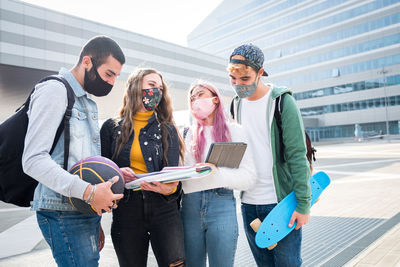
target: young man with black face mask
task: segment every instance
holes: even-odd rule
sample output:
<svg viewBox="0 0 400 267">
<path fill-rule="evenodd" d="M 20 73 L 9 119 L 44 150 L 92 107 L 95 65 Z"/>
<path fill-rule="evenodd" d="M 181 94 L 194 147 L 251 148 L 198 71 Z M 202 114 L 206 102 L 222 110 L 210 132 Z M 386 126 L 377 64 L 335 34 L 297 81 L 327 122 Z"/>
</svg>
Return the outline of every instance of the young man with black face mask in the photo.
<svg viewBox="0 0 400 267">
<path fill-rule="evenodd" d="M 301 257 L 301 242 L 302 236 L 301 227 L 308 222 L 311 197 L 310 184 L 309 185 L 310 170 L 306 155 L 306 148 L 303 123 L 291 91 L 285 87 L 278 87 L 271 84 L 264 84 L 261 80 L 261 76 L 268 76 L 263 67 L 264 58 L 263 51 L 253 44 L 245 44 L 236 48 L 231 55 L 228 68 L 231 84 L 237 95 L 233 101 L 233 111 L 235 118 L 243 127 L 247 133 L 249 144 L 252 148 L 253 156 L 256 165 L 257 179 L 256 185 L 242 194 L 242 214 L 247 238 L 254 257 L 258 266 L 300 266 L 302 262 Z M 291 216 L 289 227 L 296 221 L 297 225 L 292 232 L 279 242 L 273 250 L 261 249 L 255 243 L 255 233 L 249 224 L 256 218 L 263 220 L 276 205 L 280 201 L 292 191 L 294 191 L 298 203 L 296 209 Z M 274 116 L 275 106 L 279 107 L 278 98 L 283 102 L 281 113 L 281 127 L 282 133 L 280 136 L 277 122 Z"/>
<path fill-rule="evenodd" d="M 29 121 L 22 161 L 24 172 L 38 181 L 31 207 L 36 213 L 39 226 L 45 239 L 51 248 L 53 256 L 59 266 L 98 266 L 99 254 L 98 244 L 100 223 L 102 210 L 109 212 L 114 208 L 113 201 L 122 198 L 123 194 L 113 194 L 110 188 L 113 183 L 117 181 L 119 177 L 114 177 L 111 181 L 94 186 L 69 173 L 62 168 L 64 157 L 64 133 L 59 139 L 52 153 L 50 152 L 58 127 L 63 119 L 68 102 L 66 86 L 58 80 L 49 80 L 35 85 L 35 91 L 32 95 L 28 113 Z M 68 83 L 73 91 L 74 103 L 70 120 L 70 135 L 68 165 L 67 169 L 80 160 L 89 156 L 100 155 L 100 138 L 97 106 L 90 95 L 105 96 L 110 92 L 117 77 L 120 73 L 125 60 L 123 52 L 115 41 L 105 36 L 98 36 L 89 40 L 82 49 L 77 65 L 70 70 L 62 68 L 59 73 Z M 93 216 L 80 213 L 74 210 L 67 197 L 74 197 L 87 201 L 97 212 L 99 216 Z"/>
</svg>

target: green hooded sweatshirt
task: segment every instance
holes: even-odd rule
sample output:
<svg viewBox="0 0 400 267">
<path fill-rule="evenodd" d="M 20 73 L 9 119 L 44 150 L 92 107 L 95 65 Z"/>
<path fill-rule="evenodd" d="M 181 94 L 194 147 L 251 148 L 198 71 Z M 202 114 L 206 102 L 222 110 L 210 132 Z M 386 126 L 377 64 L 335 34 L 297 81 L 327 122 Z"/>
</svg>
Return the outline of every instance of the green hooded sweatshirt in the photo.
<svg viewBox="0 0 400 267">
<path fill-rule="evenodd" d="M 272 90 L 271 96 L 274 103 L 278 96 L 285 94 L 281 113 L 282 129 L 282 135 L 284 147 L 284 154 L 285 162 L 282 161 L 278 129 L 276 121 L 274 116 L 272 124 L 267 121 L 267 125 L 271 125 L 270 136 L 273 161 L 273 174 L 276 194 L 279 202 L 291 192 L 294 191 L 298 203 L 296 209 L 297 213 L 308 214 L 310 210 L 311 196 L 310 181 L 309 183 L 310 174 L 310 170 L 308 161 L 306 157 L 306 147 L 304 129 L 302 118 L 299 110 L 292 95 L 292 91 L 285 87 L 277 87 L 271 84 L 268 84 Z M 234 109 L 238 123 L 240 123 L 240 115 L 241 107 L 240 99 L 237 95 L 234 99 Z M 266 110 L 267 114 L 267 120 L 271 117 L 268 115 L 274 112 L 274 105 L 272 105 L 271 110 Z"/>
</svg>

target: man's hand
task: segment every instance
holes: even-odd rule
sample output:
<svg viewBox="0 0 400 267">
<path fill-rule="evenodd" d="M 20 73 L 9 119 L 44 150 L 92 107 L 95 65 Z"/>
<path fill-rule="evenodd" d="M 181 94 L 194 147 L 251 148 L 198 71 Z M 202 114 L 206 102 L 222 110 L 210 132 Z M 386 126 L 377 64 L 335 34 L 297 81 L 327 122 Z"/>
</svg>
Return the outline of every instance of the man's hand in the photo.
<svg viewBox="0 0 400 267">
<path fill-rule="evenodd" d="M 107 212 L 111 212 L 111 210 L 117 208 L 117 205 L 112 201 L 121 199 L 123 196 L 123 194 L 115 194 L 111 191 L 111 187 L 114 183 L 118 181 L 119 178 L 120 177 L 116 176 L 106 182 L 97 184 L 96 186 L 96 190 L 93 201 L 92 201 L 91 205 L 96 211 L 99 216 L 103 215 L 102 214 L 102 210 L 105 210 Z M 94 185 L 89 185 L 88 187 L 91 191 L 91 186 L 93 186 Z"/>
<path fill-rule="evenodd" d="M 288 227 L 291 228 L 296 220 L 297 222 L 297 226 L 296 224 L 295 230 L 297 230 L 304 225 L 307 224 L 310 218 L 310 215 L 308 214 L 303 214 L 299 213 L 296 211 L 294 211 L 291 217 Z"/>
<path fill-rule="evenodd" d="M 156 181 L 151 183 L 145 182 L 140 183 L 140 185 L 142 189 L 147 191 L 151 191 L 165 195 L 167 195 L 172 194 L 172 193 L 178 185 L 178 182 L 166 183 L 161 183 Z"/>
<path fill-rule="evenodd" d="M 129 167 L 123 167 L 125 168 L 120 168 L 123 174 L 124 183 L 127 183 L 137 179 L 137 177 L 135 175 L 134 171 Z"/>
</svg>

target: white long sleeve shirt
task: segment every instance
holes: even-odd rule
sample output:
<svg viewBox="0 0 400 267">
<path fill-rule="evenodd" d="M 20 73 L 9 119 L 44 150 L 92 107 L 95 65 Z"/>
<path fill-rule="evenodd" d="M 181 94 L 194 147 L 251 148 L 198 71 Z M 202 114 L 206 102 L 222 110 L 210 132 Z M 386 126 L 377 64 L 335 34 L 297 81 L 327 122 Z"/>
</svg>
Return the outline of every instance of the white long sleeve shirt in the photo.
<svg viewBox="0 0 400 267">
<path fill-rule="evenodd" d="M 252 154 L 248 146 L 241 162 L 239 168 L 234 168 L 220 167 L 209 175 L 203 178 L 184 181 L 182 183 L 184 193 L 188 193 L 216 188 L 224 187 L 237 190 L 247 190 L 255 184 L 256 178 L 256 172 L 252 157 Z M 186 151 L 185 152 L 185 166 L 193 166 L 196 162 L 194 155 L 191 151 L 191 145 L 193 137 L 193 126 L 188 131 L 185 138 Z M 228 127 L 230 131 L 232 139 L 232 142 L 241 142 L 248 143 L 245 133 L 241 126 L 235 123 L 228 123 Z M 204 134 L 206 141 L 205 147 L 202 158 L 205 159 L 210 146 L 214 142 L 212 139 L 212 126 L 204 126 Z"/>
<path fill-rule="evenodd" d="M 252 149 L 257 178 L 255 186 L 244 192 L 242 196 L 242 203 L 257 205 L 264 205 L 277 203 L 277 199 L 275 187 L 272 170 L 273 166 L 272 150 L 271 146 L 270 133 L 274 112 L 274 103 L 271 97 L 272 90 L 269 90 L 265 96 L 255 101 L 250 101 L 244 98 L 242 102 L 241 115 L 242 127 L 248 131 L 248 139 L 249 145 Z M 268 113 L 270 118 L 267 118 L 267 109 L 272 111 Z"/>
</svg>

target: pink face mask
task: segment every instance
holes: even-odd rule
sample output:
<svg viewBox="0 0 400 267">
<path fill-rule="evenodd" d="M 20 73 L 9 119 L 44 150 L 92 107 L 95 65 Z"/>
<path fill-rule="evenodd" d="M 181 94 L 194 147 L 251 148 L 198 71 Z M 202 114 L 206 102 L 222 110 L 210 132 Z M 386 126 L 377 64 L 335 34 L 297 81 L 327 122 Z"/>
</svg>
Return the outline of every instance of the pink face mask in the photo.
<svg viewBox="0 0 400 267">
<path fill-rule="evenodd" d="M 192 104 L 192 113 L 195 118 L 202 120 L 206 118 L 215 110 L 216 106 L 213 102 L 214 97 L 209 97 L 211 98 L 199 98 L 193 101 Z"/>
</svg>

